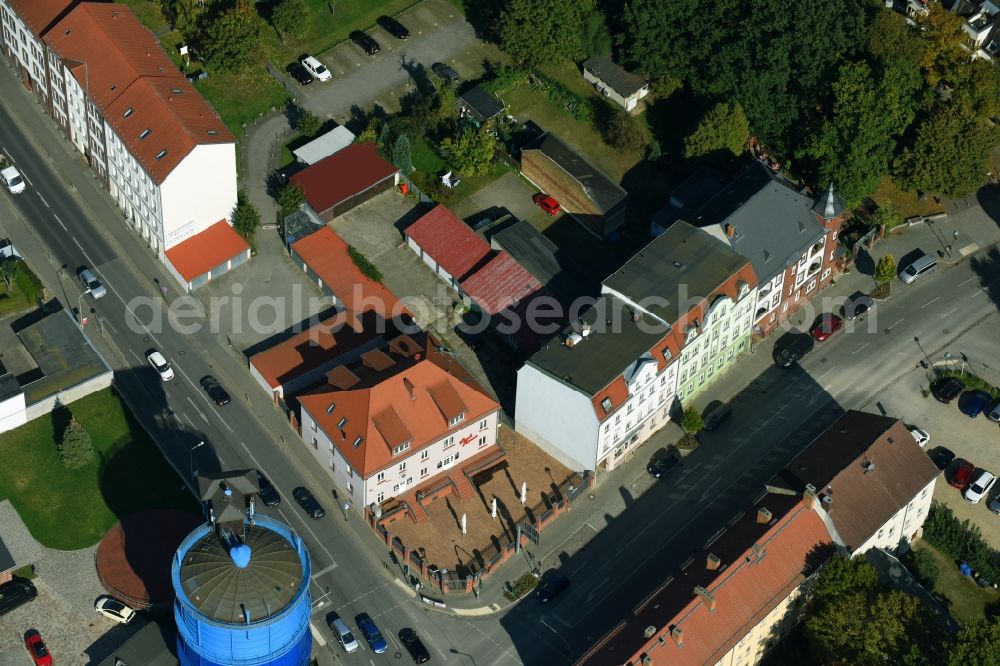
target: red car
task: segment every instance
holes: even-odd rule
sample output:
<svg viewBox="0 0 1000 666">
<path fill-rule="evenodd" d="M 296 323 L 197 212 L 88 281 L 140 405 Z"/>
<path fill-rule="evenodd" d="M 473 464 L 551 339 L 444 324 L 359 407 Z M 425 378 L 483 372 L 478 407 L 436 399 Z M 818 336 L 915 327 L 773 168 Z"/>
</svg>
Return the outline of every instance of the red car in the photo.
<svg viewBox="0 0 1000 666">
<path fill-rule="evenodd" d="M 533 201 L 547 213 L 553 217 L 561 212 L 561 206 L 552 196 L 542 193 L 538 193 L 533 196 Z"/>
<path fill-rule="evenodd" d="M 827 313 L 820 316 L 820 317 L 810 330 L 810 334 L 818 341 L 822 342 L 826 340 L 843 326 L 843 320 L 837 315 Z"/>
<path fill-rule="evenodd" d="M 25 634 L 24 640 L 26 648 L 33 661 L 36 666 L 53 666 L 53 660 L 39 632 L 34 629 L 30 629 Z"/>
<path fill-rule="evenodd" d="M 958 464 L 949 483 L 953 487 L 957 488 L 960 492 L 964 492 L 971 480 L 972 475 L 975 470 L 975 466 L 970 462 L 963 459 L 958 459 Z"/>
</svg>

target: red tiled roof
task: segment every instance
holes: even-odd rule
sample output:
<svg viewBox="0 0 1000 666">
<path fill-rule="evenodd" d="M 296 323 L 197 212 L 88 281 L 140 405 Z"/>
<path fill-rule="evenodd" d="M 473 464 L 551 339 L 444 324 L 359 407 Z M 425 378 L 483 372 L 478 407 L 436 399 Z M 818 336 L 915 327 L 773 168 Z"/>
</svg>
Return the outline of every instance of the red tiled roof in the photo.
<svg viewBox="0 0 1000 666">
<path fill-rule="evenodd" d="M 388 288 L 362 274 L 348 253 L 348 244 L 329 227 L 325 226 L 317 231 L 293 243 L 291 249 L 309 266 L 350 312 L 360 312 L 372 310 L 387 319 L 407 312 Z"/>
<path fill-rule="evenodd" d="M 40 37 L 52 23 L 57 18 L 79 2 L 79 0 L 9 0 L 10 5 L 18 15 L 31 30 L 36 37 Z"/>
<path fill-rule="evenodd" d="M 468 277 L 475 268 L 489 257 L 492 250 L 488 244 L 445 206 L 438 205 L 405 229 L 404 235 L 416 242 L 419 247 L 453 277 L 460 281 Z"/>
<path fill-rule="evenodd" d="M 246 252 L 250 247 L 246 241 L 232 229 L 226 220 L 221 220 L 198 234 L 187 239 L 167 250 L 165 254 L 168 260 L 178 273 L 188 282 L 218 266 L 242 252 Z"/>
<path fill-rule="evenodd" d="M 506 252 L 501 251 L 460 284 L 462 288 L 487 314 L 496 315 L 516 302 L 521 301 L 542 289 L 542 284 Z"/>
<path fill-rule="evenodd" d="M 380 157 L 374 143 L 355 143 L 309 166 L 290 177 L 290 181 L 299 187 L 303 192 L 307 201 L 316 213 L 321 214 L 343 201 L 370 188 L 397 173 L 398 169 Z"/>
</svg>

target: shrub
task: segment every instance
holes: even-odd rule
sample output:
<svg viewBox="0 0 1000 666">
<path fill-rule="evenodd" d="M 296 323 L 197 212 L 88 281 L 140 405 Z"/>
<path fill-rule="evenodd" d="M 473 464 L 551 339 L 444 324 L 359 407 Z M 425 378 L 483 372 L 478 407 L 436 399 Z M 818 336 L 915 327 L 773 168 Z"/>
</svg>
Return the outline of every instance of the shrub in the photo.
<svg viewBox="0 0 1000 666">
<path fill-rule="evenodd" d="M 701 431 L 704 427 L 704 422 L 701 415 L 694 406 L 689 406 L 684 410 L 681 424 L 682 428 L 686 433 L 694 435 Z"/>
<path fill-rule="evenodd" d="M 492 68 L 490 72 L 490 77 L 486 82 L 482 84 L 487 91 L 495 94 L 513 87 L 527 80 L 528 76 L 528 71 L 524 68 L 506 65 L 501 65 Z"/>
<path fill-rule="evenodd" d="M 71 418 L 64 432 L 58 447 L 59 458 L 62 465 L 71 470 L 77 470 L 89 464 L 94 459 L 94 449 L 90 435 L 85 429 L 75 418 Z"/>
<path fill-rule="evenodd" d="M 936 582 L 939 572 L 937 564 L 933 555 L 926 550 L 911 549 L 903 556 L 902 561 L 912 574 L 926 589 L 931 590 Z"/>
<path fill-rule="evenodd" d="M 586 99 L 574 93 L 558 82 L 545 76 L 537 71 L 532 71 L 530 77 L 532 87 L 546 96 L 553 102 L 563 107 L 575 118 L 580 121 L 589 123 L 594 120 L 594 112 L 591 103 Z"/>
<path fill-rule="evenodd" d="M 320 118 L 311 112 L 306 110 L 301 110 L 299 115 L 296 120 L 296 129 L 306 137 L 315 137 L 323 127 L 324 120 Z"/>
<path fill-rule="evenodd" d="M 609 145 L 619 152 L 626 154 L 638 154 L 647 141 L 636 120 L 626 113 L 618 110 L 614 111 L 605 128 L 604 139 Z"/>
<path fill-rule="evenodd" d="M 277 201 L 281 207 L 284 215 L 288 215 L 299 209 L 305 202 L 305 197 L 304 193 L 299 187 L 292 183 L 288 183 L 281 188 L 278 194 Z"/>
<path fill-rule="evenodd" d="M 883 227 L 887 234 L 904 222 L 903 220 L 888 201 L 884 204 L 879 206 L 872 215 L 868 222 L 871 227 Z"/>
<path fill-rule="evenodd" d="M 537 584 L 538 580 L 531 573 L 526 573 L 516 580 L 513 584 L 505 582 L 503 595 L 509 600 L 513 601 L 530 592 Z"/>
<path fill-rule="evenodd" d="M 896 262 L 892 254 L 887 254 L 879 259 L 874 276 L 875 280 L 880 284 L 884 284 L 889 282 L 896 276 Z"/>
<path fill-rule="evenodd" d="M 348 250 L 349 255 L 362 274 L 374 281 L 381 282 L 383 277 L 378 268 L 366 257 L 358 250 L 354 247 L 349 245 Z"/>
<path fill-rule="evenodd" d="M 971 524 L 969 520 L 959 521 L 950 508 L 935 502 L 932 506 L 924 526 L 924 539 L 955 560 L 967 562 L 977 572 L 991 581 L 997 581 L 1000 576 L 1000 552 L 992 550 L 983 538 L 979 527 Z"/>
<path fill-rule="evenodd" d="M 686 433 L 676 444 L 676 448 L 680 450 L 689 451 L 696 449 L 699 444 L 697 437 Z"/>
<path fill-rule="evenodd" d="M 956 378 L 963 382 L 967 389 L 972 390 L 982 390 L 990 393 L 993 398 L 1000 398 L 1000 389 L 992 385 L 976 375 L 967 371 L 943 370 L 937 369 L 935 375 L 937 380 L 948 378 Z"/>
<path fill-rule="evenodd" d="M 38 303 L 43 289 L 41 282 L 30 269 L 22 259 L 17 262 L 17 268 L 14 282 L 30 303 Z"/>
</svg>

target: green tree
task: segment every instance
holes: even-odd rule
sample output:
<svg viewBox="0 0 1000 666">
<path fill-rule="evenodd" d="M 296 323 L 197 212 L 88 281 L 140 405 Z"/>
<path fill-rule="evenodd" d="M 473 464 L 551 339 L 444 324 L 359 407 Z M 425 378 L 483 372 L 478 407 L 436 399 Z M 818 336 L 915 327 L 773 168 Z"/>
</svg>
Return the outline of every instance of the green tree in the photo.
<svg viewBox="0 0 1000 666">
<path fill-rule="evenodd" d="M 271 18 L 271 22 L 280 33 L 296 36 L 302 36 L 309 29 L 309 8 L 304 0 L 283 0 L 274 8 Z"/>
<path fill-rule="evenodd" d="M 882 8 L 877 11 L 868 31 L 867 45 L 869 53 L 879 60 L 885 62 L 903 62 L 919 70 L 923 61 L 924 44 L 919 32 L 913 29 L 902 14 L 891 9 Z"/>
<path fill-rule="evenodd" d="M 632 155 L 639 154 L 646 144 L 646 138 L 637 121 L 631 116 L 623 111 L 614 109 L 603 131 L 605 141 L 619 152 Z"/>
<path fill-rule="evenodd" d="M 612 49 L 612 39 L 607 24 L 605 16 L 598 8 L 586 15 L 583 21 L 583 34 L 582 41 L 584 53 L 587 57 L 599 57 L 610 56 Z"/>
<path fill-rule="evenodd" d="M 647 160 L 652 161 L 658 160 L 662 155 L 662 149 L 659 141 L 654 138 L 649 143 L 647 147 Z"/>
<path fill-rule="evenodd" d="M 858 592 L 841 595 L 818 604 L 805 623 L 805 631 L 812 654 L 825 663 L 869 664 L 878 663 L 900 663 L 904 654 L 909 653 L 910 643 L 915 636 L 925 633 L 921 625 L 931 622 L 921 601 L 916 597 L 896 590 L 869 594 Z"/>
<path fill-rule="evenodd" d="M 13 287 L 17 272 L 17 260 L 13 258 L 9 258 L 0 261 L 0 281 L 2 281 L 7 291 L 10 291 Z"/>
<path fill-rule="evenodd" d="M 60 462 L 66 469 L 77 470 L 91 463 L 94 458 L 94 449 L 90 435 L 83 426 L 75 418 L 71 418 L 64 431 L 58 447 L 58 451 Z"/>
<path fill-rule="evenodd" d="M 870 226 L 875 227 L 883 227 L 886 233 L 891 231 L 900 225 L 903 221 L 902 217 L 898 214 L 890 202 L 887 201 L 877 207 L 869 221 Z"/>
<path fill-rule="evenodd" d="M 1000 110 L 1000 71 L 995 62 L 981 59 L 977 59 L 960 66 L 953 75 L 953 95 L 959 99 L 961 104 L 966 104 L 982 117 L 989 118 L 997 115 Z"/>
<path fill-rule="evenodd" d="M 878 578 L 876 570 L 868 562 L 860 558 L 834 557 L 824 566 L 812 592 L 818 603 L 827 598 L 833 598 L 842 595 L 861 592 L 866 594 L 873 593 L 878 587 Z"/>
<path fill-rule="evenodd" d="M 234 4 L 220 3 L 212 6 L 217 8 L 205 13 L 200 23 L 197 40 L 199 52 L 208 66 L 223 71 L 237 71 L 252 63 L 260 57 L 264 25 L 250 0 L 236 0 Z"/>
<path fill-rule="evenodd" d="M 991 620 L 980 619 L 963 625 L 954 641 L 950 642 L 946 650 L 948 657 L 947 666 L 994 666 L 1000 663 L 1000 617 L 995 617 Z"/>
<path fill-rule="evenodd" d="M 441 143 L 441 148 L 448 154 L 451 164 L 463 174 L 470 175 L 478 175 L 488 171 L 492 162 L 496 148 L 496 140 L 488 126 L 483 126 L 477 130 L 468 127 L 461 131 L 457 138 L 446 137 Z"/>
<path fill-rule="evenodd" d="M 580 59 L 585 53 L 583 38 L 586 18 L 597 11 L 595 0 L 508 0 L 501 17 L 500 36 L 500 46 L 518 62 L 536 65 L 553 62 L 563 58 Z"/>
<path fill-rule="evenodd" d="M 924 548 L 912 548 L 903 556 L 902 560 L 913 576 L 928 590 L 932 590 L 935 583 L 938 577 L 939 572 L 935 557 L 930 551 Z"/>
<path fill-rule="evenodd" d="M 700 413 L 694 406 L 688 406 L 683 413 L 681 424 L 682 429 L 689 435 L 697 435 L 704 427 L 704 422 Z"/>
<path fill-rule="evenodd" d="M 442 81 L 436 84 L 436 105 L 434 111 L 434 120 L 438 123 L 445 122 L 457 116 L 457 93 L 455 85 L 448 81 Z"/>
<path fill-rule="evenodd" d="M 964 28 L 965 18 L 945 8 L 943 3 L 936 2 L 929 5 L 929 11 L 918 18 L 919 33 L 923 41 L 923 49 L 921 64 L 929 87 L 936 87 L 940 81 L 951 81 L 958 70 L 970 60 L 970 54 L 964 47 L 968 38 Z"/>
<path fill-rule="evenodd" d="M 875 281 L 880 284 L 886 284 L 892 281 L 896 274 L 896 262 L 892 254 L 886 254 L 880 258 L 877 264 L 874 276 Z"/>
<path fill-rule="evenodd" d="M 749 124 L 742 107 L 738 102 L 732 103 L 723 102 L 715 105 L 702 116 L 694 130 L 684 140 L 686 157 L 698 157 L 717 150 L 727 150 L 736 155 L 742 154 L 750 134 Z"/>
<path fill-rule="evenodd" d="M 260 223 L 260 214 L 249 200 L 244 192 L 240 191 L 238 194 L 237 204 L 231 213 L 231 219 L 234 230 L 244 238 L 248 240 L 252 240 Z"/>
<path fill-rule="evenodd" d="M 309 111 L 301 109 L 296 121 L 296 129 L 306 137 L 313 137 L 317 135 L 325 122 L 320 118 Z"/>
<path fill-rule="evenodd" d="M 383 123 L 378 134 L 377 145 L 379 154 L 385 159 L 389 158 L 391 153 L 391 149 L 393 142 L 393 132 L 390 123 Z"/>
<path fill-rule="evenodd" d="M 306 202 L 304 193 L 298 186 L 293 183 L 287 183 L 278 193 L 277 201 L 281 208 L 284 215 L 288 215 L 299 209 Z"/>
<path fill-rule="evenodd" d="M 392 164 L 399 168 L 405 176 L 412 172 L 414 168 L 412 162 L 412 152 L 410 140 L 406 134 L 400 134 L 396 139 L 393 145 L 392 152 Z"/>
</svg>

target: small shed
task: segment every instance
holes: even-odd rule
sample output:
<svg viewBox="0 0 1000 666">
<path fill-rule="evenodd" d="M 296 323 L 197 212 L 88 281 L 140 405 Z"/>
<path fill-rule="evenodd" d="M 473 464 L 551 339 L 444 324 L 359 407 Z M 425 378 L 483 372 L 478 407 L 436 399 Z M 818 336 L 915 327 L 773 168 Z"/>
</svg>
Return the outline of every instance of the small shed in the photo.
<svg viewBox="0 0 1000 666">
<path fill-rule="evenodd" d="M 321 219 L 328 222 L 384 191 L 391 189 L 398 184 L 400 170 L 380 157 L 375 143 L 367 142 L 353 144 L 290 176 L 289 180 L 303 191 L 306 201 Z"/>
<path fill-rule="evenodd" d="M 344 126 L 338 126 L 298 148 L 292 151 L 296 160 L 305 165 L 311 165 L 345 148 L 353 143 L 356 136 Z"/>
<path fill-rule="evenodd" d="M 628 111 L 633 111 L 638 106 L 638 102 L 649 93 L 649 85 L 646 79 L 638 75 L 628 72 L 606 57 L 595 57 L 587 60 L 583 65 L 583 76 L 589 82 L 603 95 Z"/>
<path fill-rule="evenodd" d="M 463 117 L 470 117 L 480 124 L 484 123 L 504 113 L 505 105 L 479 84 L 460 95 L 457 103 L 459 110 Z"/>
</svg>

